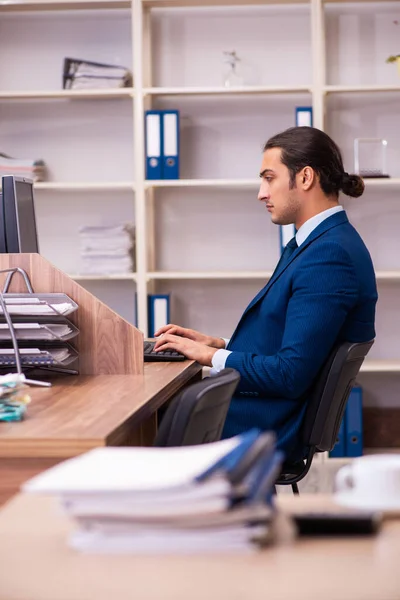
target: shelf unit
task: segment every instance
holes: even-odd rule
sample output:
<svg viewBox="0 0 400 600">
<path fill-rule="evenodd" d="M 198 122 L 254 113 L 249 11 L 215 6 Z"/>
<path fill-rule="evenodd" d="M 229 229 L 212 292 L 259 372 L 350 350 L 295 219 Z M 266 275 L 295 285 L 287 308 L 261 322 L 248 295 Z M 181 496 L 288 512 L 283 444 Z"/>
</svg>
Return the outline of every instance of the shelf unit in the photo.
<svg viewBox="0 0 400 600">
<path fill-rule="evenodd" d="M 187 194 L 187 205 L 190 211 L 195 209 L 199 193 L 224 194 L 229 208 L 230 194 L 250 194 L 256 199 L 258 184 L 257 173 L 258 165 L 254 164 L 254 177 L 210 176 L 156 181 L 145 180 L 144 150 L 145 146 L 143 119 L 144 111 L 161 103 L 206 103 L 212 108 L 226 102 L 244 103 L 253 101 L 279 104 L 281 98 L 297 103 L 297 98 L 308 98 L 307 103 L 313 106 L 314 126 L 327 129 L 327 103 L 338 98 L 353 98 L 357 95 L 396 94 L 400 92 L 400 85 L 394 78 L 392 83 L 355 84 L 330 83 L 327 76 L 326 19 L 327 3 L 323 0 L 86 0 L 0 0 L 0 12 L 60 12 L 59 20 L 70 11 L 128 11 L 131 18 L 131 54 L 135 87 L 115 90 L 30 90 L 0 91 L 0 103 L 34 103 L 65 102 L 76 105 L 81 101 L 89 109 L 97 103 L 111 103 L 117 113 L 120 106 L 128 106 L 132 123 L 133 165 L 128 177 L 114 181 L 51 181 L 36 183 L 37 202 L 61 202 L 66 198 L 80 193 L 90 206 L 99 194 L 108 193 L 113 200 L 131 194 L 137 234 L 136 245 L 136 272 L 128 275 L 96 276 L 71 275 L 76 281 L 105 283 L 132 282 L 132 290 L 136 291 L 138 326 L 145 334 L 147 329 L 147 294 L 157 290 L 157 286 L 177 282 L 184 284 L 214 285 L 218 282 L 244 285 L 266 281 L 271 275 L 271 269 L 249 269 L 209 268 L 189 269 L 165 268 L 157 263 L 158 238 L 155 225 L 163 208 L 164 194 Z M 225 88 L 214 83 L 197 85 L 192 81 L 185 85 L 160 81 L 155 71 L 151 55 L 157 40 L 154 34 L 153 14 L 190 11 L 213 9 L 226 10 L 231 7 L 242 11 L 253 8 L 266 9 L 270 5 L 278 10 L 292 10 L 290 4 L 297 10 L 307 11 L 310 28 L 310 80 L 303 83 L 263 85 L 250 85 L 238 88 Z M 392 193 L 400 190 L 400 176 L 387 179 L 365 179 L 367 190 Z M 376 271 L 379 286 L 400 283 L 400 271 L 395 266 L 380 264 Z M 364 364 L 363 373 L 400 373 L 399 362 L 371 361 Z M 345 7 L 349 4 L 344 0 L 330 0 L 329 7 Z M 352 6 L 374 4 L 377 0 L 353 0 Z"/>
</svg>

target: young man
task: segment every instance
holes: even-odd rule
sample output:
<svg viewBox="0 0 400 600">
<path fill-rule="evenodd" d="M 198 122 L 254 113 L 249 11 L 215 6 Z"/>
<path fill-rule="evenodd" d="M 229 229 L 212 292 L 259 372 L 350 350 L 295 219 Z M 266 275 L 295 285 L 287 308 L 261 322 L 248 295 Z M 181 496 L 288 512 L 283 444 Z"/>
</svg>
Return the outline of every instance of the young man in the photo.
<svg viewBox="0 0 400 600">
<path fill-rule="evenodd" d="M 294 223 L 297 233 L 287 246 L 270 280 L 247 307 L 226 347 L 224 340 L 171 324 L 156 331 L 158 349 L 175 349 L 204 365 L 212 366 L 216 372 L 225 367 L 233 367 L 239 371 L 241 379 L 235 396 L 232 400 L 222 437 L 230 437 L 253 427 L 276 432 L 279 446 L 290 460 L 301 458 L 300 429 L 312 385 L 335 343 L 343 341 L 358 342 L 367 341 L 375 337 L 374 323 L 377 294 L 374 270 L 369 253 L 358 233 L 350 224 L 345 212 L 338 202 L 340 191 L 356 198 L 363 193 L 364 185 L 360 177 L 345 173 L 340 151 L 331 138 L 320 130 L 307 127 L 294 127 L 274 136 L 265 144 L 260 176 L 261 182 L 258 198 L 266 207 L 274 224 L 282 225 Z"/>
</svg>

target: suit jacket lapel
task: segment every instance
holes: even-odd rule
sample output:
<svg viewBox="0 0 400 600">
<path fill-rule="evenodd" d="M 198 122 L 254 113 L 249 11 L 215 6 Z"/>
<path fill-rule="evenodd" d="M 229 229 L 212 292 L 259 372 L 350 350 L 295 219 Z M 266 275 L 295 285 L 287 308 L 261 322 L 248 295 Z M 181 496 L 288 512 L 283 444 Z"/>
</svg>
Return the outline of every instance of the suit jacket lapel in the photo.
<svg viewBox="0 0 400 600">
<path fill-rule="evenodd" d="M 242 318 L 260 299 L 264 297 L 271 287 L 279 278 L 296 257 L 300 255 L 312 242 L 322 236 L 327 231 L 341 224 L 348 223 L 348 219 L 345 211 L 341 211 L 326 219 L 312 231 L 305 241 L 291 254 L 290 258 L 273 273 L 273 275 L 266 285 L 260 291 L 250 303 L 244 312 Z"/>
</svg>

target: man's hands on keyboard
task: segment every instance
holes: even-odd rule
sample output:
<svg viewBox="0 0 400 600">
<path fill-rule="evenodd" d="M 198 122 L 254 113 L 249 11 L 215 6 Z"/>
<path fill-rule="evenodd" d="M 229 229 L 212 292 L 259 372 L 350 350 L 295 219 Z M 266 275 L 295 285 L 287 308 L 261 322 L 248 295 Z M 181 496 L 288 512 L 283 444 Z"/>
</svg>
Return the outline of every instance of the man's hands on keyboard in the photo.
<svg viewBox="0 0 400 600">
<path fill-rule="evenodd" d="M 158 352 L 155 352 L 154 349 L 155 342 L 151 341 L 144 341 L 144 361 L 146 362 L 165 361 L 163 362 L 172 361 L 172 362 L 185 360 L 186 358 L 183 354 L 170 350 Z"/>
<path fill-rule="evenodd" d="M 223 339 L 213 338 L 192 330 L 183 328 L 171 324 L 161 328 L 156 332 L 155 337 L 160 336 L 156 341 L 154 351 L 164 351 L 173 350 L 183 354 L 189 359 L 195 360 L 200 364 L 206 366 L 212 366 L 212 358 L 218 348 L 223 348 L 224 344 Z M 219 345 L 212 347 L 204 342 L 213 342 Z M 195 341 L 192 337 L 196 337 Z M 205 341 L 197 341 L 197 339 Z"/>
<path fill-rule="evenodd" d="M 158 337 L 167 333 L 170 334 L 186 338 L 207 346 L 218 349 L 225 349 L 225 343 L 222 338 L 216 338 L 202 333 L 192 329 L 186 328 L 173 324 L 167 324 L 156 331 L 154 337 Z"/>
</svg>

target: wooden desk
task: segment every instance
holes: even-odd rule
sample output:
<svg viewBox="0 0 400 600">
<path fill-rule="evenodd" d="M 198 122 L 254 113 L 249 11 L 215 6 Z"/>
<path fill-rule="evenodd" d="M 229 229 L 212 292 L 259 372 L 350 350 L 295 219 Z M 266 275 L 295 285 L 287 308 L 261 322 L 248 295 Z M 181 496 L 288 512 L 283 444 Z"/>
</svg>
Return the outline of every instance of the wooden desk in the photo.
<svg viewBox="0 0 400 600">
<path fill-rule="evenodd" d="M 107 600 L 114 598 L 121 600 L 214 600 L 379 600 L 398 600 L 400 596 L 400 578 L 398 572 L 398 564 L 400 553 L 400 521 L 386 521 L 379 536 L 366 538 L 318 539 L 301 539 L 287 545 L 271 547 L 251 555 L 167 556 L 104 556 L 82 555 L 70 549 L 67 544 L 67 537 L 72 525 L 60 512 L 54 498 L 18 495 L 0 511 L 0 600 Z M 292 511 L 301 502 L 310 506 L 321 503 L 320 496 L 309 502 L 305 496 L 297 498 L 283 496 L 277 501 L 283 501 L 286 509 Z"/>
<path fill-rule="evenodd" d="M 25 421 L 13 423 L 0 423 L 0 504 L 19 491 L 21 483 L 41 471 L 66 458 L 77 455 L 97 446 L 114 445 L 145 445 L 151 443 L 156 430 L 156 410 L 183 387 L 200 376 L 201 367 L 192 361 L 171 363 L 146 363 L 144 375 L 96 375 L 58 378 L 52 388 L 30 388 L 31 401 Z"/>
</svg>

